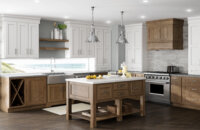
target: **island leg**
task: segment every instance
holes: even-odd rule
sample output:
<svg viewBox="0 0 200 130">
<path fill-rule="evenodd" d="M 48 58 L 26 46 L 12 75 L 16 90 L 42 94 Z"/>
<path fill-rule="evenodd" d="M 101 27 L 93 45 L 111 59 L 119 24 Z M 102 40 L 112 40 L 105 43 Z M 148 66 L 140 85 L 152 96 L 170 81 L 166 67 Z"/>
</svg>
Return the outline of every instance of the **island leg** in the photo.
<svg viewBox="0 0 200 130">
<path fill-rule="evenodd" d="M 90 128 L 95 128 L 96 126 L 96 109 L 97 111 L 96 103 L 92 102 L 94 103 L 89 104 L 91 105 L 91 111 L 90 115 L 91 113 L 90 122 Z"/>
<path fill-rule="evenodd" d="M 145 100 L 144 96 L 140 96 L 140 116 L 143 116 L 141 117 L 145 116 Z"/>
<path fill-rule="evenodd" d="M 72 112 L 72 101 L 69 97 L 69 82 L 67 82 L 66 85 L 66 120 L 70 120 L 71 119 L 71 115 L 70 115 Z"/>
<path fill-rule="evenodd" d="M 117 121 L 122 121 L 122 100 L 118 99 L 116 99 L 115 102 L 115 104 L 117 108 Z"/>
</svg>

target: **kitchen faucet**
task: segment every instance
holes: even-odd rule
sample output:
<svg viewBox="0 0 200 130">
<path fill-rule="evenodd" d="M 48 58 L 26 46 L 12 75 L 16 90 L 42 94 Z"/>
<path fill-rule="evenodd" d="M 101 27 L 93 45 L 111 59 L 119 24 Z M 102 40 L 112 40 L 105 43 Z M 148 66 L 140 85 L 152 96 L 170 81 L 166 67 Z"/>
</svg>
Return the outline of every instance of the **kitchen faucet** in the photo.
<svg viewBox="0 0 200 130">
<path fill-rule="evenodd" d="M 55 65 L 55 58 L 52 57 L 50 61 L 51 65 L 51 71 L 50 69 L 51 73 L 54 73 Z"/>
</svg>

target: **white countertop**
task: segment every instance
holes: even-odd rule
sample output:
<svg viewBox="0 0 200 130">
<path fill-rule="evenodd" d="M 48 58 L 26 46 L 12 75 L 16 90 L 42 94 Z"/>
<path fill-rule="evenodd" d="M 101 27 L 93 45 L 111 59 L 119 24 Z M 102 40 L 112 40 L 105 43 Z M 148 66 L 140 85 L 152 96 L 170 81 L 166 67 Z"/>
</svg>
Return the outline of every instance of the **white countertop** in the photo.
<svg viewBox="0 0 200 130">
<path fill-rule="evenodd" d="M 0 74 L 1 77 L 6 77 L 13 78 L 17 77 L 15 78 L 20 77 L 35 77 L 46 76 L 46 74 L 38 73 L 7 73 L 9 74 L 4 73 L 2 74 Z"/>
<path fill-rule="evenodd" d="M 133 81 L 140 80 L 144 80 L 147 78 L 140 77 L 136 77 L 126 78 L 119 77 L 115 78 L 110 78 L 96 79 L 92 79 L 80 78 L 66 79 L 66 81 L 78 82 L 80 83 L 95 84 L 111 83 L 118 82 Z"/>
</svg>

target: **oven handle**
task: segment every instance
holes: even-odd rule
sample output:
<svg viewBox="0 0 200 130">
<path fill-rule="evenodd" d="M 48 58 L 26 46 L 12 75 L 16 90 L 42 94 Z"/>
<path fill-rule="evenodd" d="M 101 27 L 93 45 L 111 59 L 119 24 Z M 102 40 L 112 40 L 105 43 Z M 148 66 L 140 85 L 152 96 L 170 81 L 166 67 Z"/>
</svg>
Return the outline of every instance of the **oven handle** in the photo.
<svg viewBox="0 0 200 130">
<path fill-rule="evenodd" d="M 146 83 L 157 83 L 166 84 L 170 84 L 170 82 L 164 82 L 152 81 L 146 81 Z"/>
</svg>

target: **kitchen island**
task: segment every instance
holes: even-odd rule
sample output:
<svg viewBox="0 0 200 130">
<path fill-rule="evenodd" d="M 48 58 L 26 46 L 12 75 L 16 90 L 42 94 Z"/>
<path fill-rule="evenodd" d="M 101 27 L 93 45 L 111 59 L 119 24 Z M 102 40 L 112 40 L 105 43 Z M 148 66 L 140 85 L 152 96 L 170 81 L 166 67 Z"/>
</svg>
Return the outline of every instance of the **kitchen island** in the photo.
<svg viewBox="0 0 200 130">
<path fill-rule="evenodd" d="M 92 79 L 79 78 L 73 79 L 66 79 L 66 102 L 67 106 L 66 111 L 66 120 L 70 120 L 73 117 L 75 117 L 83 119 L 90 121 L 90 128 L 92 128 L 96 127 L 96 122 L 99 121 L 108 119 L 113 118 L 117 118 L 117 121 L 122 121 L 122 117 L 126 115 L 127 115 L 140 112 L 140 115 L 143 116 L 145 115 L 145 78 L 141 77 L 124 78 L 118 77 L 116 78 Z M 98 108 L 97 104 L 104 102 L 108 102 L 109 101 L 115 101 L 116 111 L 116 113 L 110 113 L 106 115 L 102 116 L 97 116 L 96 112 Z M 72 101 L 75 100 L 90 103 L 90 117 L 82 115 L 82 112 L 80 112 L 72 113 Z M 140 109 L 132 108 L 132 110 L 128 112 L 123 112 L 122 109 L 123 99 L 139 99 L 140 101 Z"/>
</svg>

